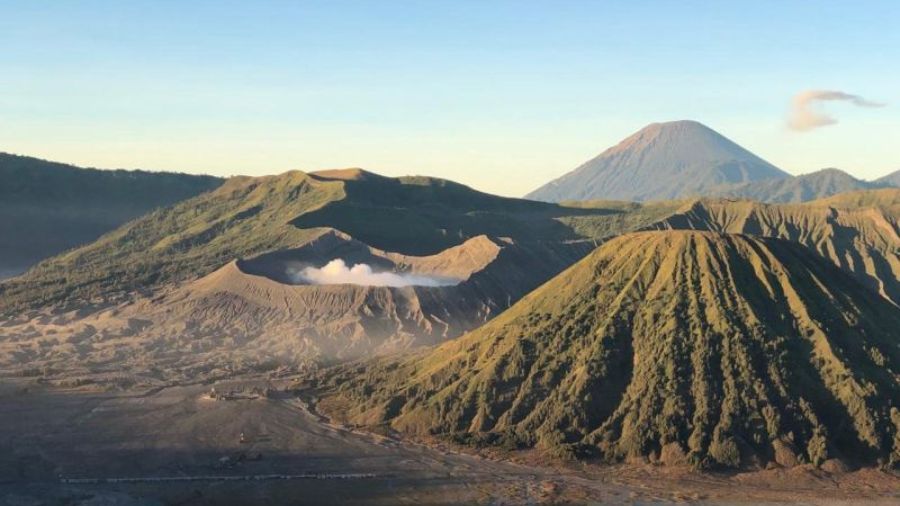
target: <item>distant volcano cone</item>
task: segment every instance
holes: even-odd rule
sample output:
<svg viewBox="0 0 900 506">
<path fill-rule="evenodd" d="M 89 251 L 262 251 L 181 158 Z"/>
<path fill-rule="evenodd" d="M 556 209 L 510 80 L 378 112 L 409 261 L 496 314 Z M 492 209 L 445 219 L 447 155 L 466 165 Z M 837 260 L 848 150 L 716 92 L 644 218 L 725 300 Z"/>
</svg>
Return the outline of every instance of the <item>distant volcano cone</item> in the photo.
<svg viewBox="0 0 900 506">
<path fill-rule="evenodd" d="M 808 250 L 792 242 L 706 232 L 664 231 L 635 233 L 616 238 L 517 303 L 504 314 L 466 336 L 410 358 L 356 364 L 331 374 L 332 388 L 321 407 L 354 423 L 373 425 L 386 422 L 402 432 L 443 435 L 462 442 L 539 448 L 558 454 L 618 460 L 639 455 L 671 464 L 690 463 L 705 467 L 761 466 L 773 461 L 788 466 L 803 462 L 819 463 L 832 458 L 861 463 L 898 461 L 900 416 L 900 310 Z"/>
<path fill-rule="evenodd" d="M 670 199 L 701 195 L 725 185 L 777 178 L 787 178 L 789 175 L 706 126 L 694 121 L 675 121 L 649 125 L 570 172 L 528 194 L 526 198 L 545 201 L 608 199 L 641 201 Z"/>
</svg>

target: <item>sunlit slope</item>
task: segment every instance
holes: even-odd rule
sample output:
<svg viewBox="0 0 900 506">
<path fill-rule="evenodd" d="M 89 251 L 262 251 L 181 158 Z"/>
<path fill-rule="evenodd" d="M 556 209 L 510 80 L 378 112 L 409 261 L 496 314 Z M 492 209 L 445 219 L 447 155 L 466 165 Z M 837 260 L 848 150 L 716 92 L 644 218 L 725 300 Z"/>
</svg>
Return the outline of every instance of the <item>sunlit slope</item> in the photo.
<svg viewBox="0 0 900 506">
<path fill-rule="evenodd" d="M 654 229 L 677 229 L 706 230 L 790 239 L 806 246 L 852 274 L 863 283 L 895 303 L 900 305 L 900 208 L 900 189 L 885 189 L 843 194 L 803 204 L 770 205 L 749 201 L 737 201 L 706 199 L 696 201 L 650 227 Z"/>
<path fill-rule="evenodd" d="M 807 249 L 789 241 L 705 232 L 660 231 L 633 233 L 611 240 L 483 327 L 431 351 L 405 358 L 356 363 L 326 377 L 324 409 L 355 424 L 374 425 L 386 423 L 403 432 L 445 435 L 461 442 L 540 448 L 553 453 L 614 460 L 642 455 L 668 463 L 688 462 L 702 466 L 734 466 L 823 461 L 835 457 L 862 463 L 899 458 L 900 399 L 900 310 Z"/>
</svg>

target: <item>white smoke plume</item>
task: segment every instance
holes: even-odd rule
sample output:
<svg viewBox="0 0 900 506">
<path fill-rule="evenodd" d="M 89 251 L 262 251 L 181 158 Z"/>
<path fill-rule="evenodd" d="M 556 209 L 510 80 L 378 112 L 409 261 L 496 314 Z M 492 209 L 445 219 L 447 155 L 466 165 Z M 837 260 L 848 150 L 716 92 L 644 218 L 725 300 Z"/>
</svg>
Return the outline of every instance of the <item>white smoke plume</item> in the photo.
<svg viewBox="0 0 900 506">
<path fill-rule="evenodd" d="M 882 107 L 886 104 L 869 101 L 859 96 L 839 91 L 823 90 L 806 90 L 794 96 L 791 102 L 791 107 L 788 118 L 788 127 L 796 131 L 809 131 L 820 127 L 838 123 L 837 119 L 817 109 L 816 104 L 823 101 L 844 101 L 859 107 Z"/>
<path fill-rule="evenodd" d="M 448 286 L 458 284 L 459 280 L 454 279 L 390 272 L 374 272 L 368 264 L 356 264 L 349 268 L 342 259 L 334 259 L 321 268 L 307 267 L 298 271 L 289 271 L 288 273 L 292 280 L 296 282 L 318 285 L 349 284 L 367 286 L 386 286 L 391 287 L 414 286 Z"/>
</svg>

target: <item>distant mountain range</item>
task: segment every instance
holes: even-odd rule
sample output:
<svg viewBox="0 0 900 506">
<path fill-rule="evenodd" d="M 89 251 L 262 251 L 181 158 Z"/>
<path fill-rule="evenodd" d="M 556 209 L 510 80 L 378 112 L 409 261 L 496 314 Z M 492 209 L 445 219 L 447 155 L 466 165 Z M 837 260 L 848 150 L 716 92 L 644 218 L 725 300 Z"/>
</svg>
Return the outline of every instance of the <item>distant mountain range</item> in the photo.
<svg viewBox="0 0 900 506">
<path fill-rule="evenodd" d="M 795 177 L 775 167 L 706 126 L 693 120 L 651 124 L 574 170 L 528 194 L 525 198 L 553 202 L 572 200 L 619 200 L 640 201 L 707 196 L 747 198 L 763 202 L 781 203 L 809 201 L 848 191 L 900 186 L 900 171 L 871 182 L 860 180 L 840 170 L 831 168 Z"/>
<path fill-rule="evenodd" d="M 88 169 L 29 157 L 0 153 L 0 223 L 0 279 L 20 273 L 38 261 L 91 241 L 124 223 L 157 208 L 187 199 L 219 186 L 224 179 L 208 176 L 160 172 Z"/>
</svg>

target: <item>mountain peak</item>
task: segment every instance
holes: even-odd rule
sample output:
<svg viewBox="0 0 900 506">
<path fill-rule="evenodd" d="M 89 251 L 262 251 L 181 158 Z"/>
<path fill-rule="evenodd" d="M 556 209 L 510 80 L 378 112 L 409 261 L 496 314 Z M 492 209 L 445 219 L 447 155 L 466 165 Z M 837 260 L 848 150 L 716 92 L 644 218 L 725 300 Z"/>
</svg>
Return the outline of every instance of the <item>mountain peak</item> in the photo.
<svg viewBox="0 0 900 506">
<path fill-rule="evenodd" d="M 681 198 L 701 194 L 710 189 L 726 184 L 735 184 L 768 179 L 789 177 L 789 175 L 765 161 L 703 124 L 693 120 L 679 120 L 648 125 L 574 170 L 529 194 L 528 198 L 547 201 L 606 199 L 619 200 L 652 200 Z"/>
</svg>

